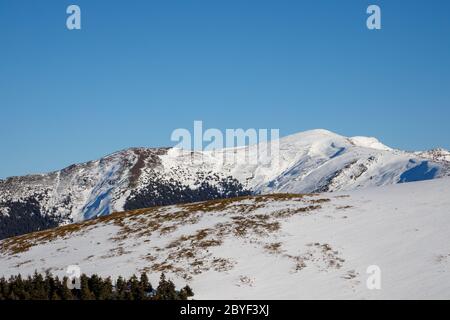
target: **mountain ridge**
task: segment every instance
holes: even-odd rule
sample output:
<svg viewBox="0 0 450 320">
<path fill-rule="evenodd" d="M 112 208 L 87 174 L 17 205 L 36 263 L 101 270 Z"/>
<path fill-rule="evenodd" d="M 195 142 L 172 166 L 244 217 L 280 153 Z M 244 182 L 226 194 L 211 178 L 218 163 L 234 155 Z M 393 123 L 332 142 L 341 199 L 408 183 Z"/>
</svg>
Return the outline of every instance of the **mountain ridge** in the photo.
<svg viewBox="0 0 450 320">
<path fill-rule="evenodd" d="M 42 174 L 12 177 L 0 181 L 0 238 L 24 233 L 19 221 L 13 222 L 14 218 L 24 214 L 38 225 L 40 220 L 44 226 L 60 225 L 84 220 L 118 211 L 136 209 L 158 205 L 166 205 L 254 194 L 285 193 L 306 193 L 344 191 L 368 187 L 431 179 L 447 176 L 450 172 L 450 162 L 436 152 L 420 153 L 408 152 L 389 148 L 375 138 L 365 137 L 345 137 L 324 129 L 315 129 L 287 136 L 275 141 L 214 151 L 192 151 L 173 148 L 144 148 L 136 147 L 120 150 L 99 159 L 72 165 L 58 171 Z M 267 151 L 275 144 L 280 148 L 277 157 Z M 251 163 L 246 160 L 249 155 L 257 155 L 257 162 Z M 229 157 L 233 162 L 222 161 Z M 36 231 L 34 226 L 30 231 Z"/>
</svg>

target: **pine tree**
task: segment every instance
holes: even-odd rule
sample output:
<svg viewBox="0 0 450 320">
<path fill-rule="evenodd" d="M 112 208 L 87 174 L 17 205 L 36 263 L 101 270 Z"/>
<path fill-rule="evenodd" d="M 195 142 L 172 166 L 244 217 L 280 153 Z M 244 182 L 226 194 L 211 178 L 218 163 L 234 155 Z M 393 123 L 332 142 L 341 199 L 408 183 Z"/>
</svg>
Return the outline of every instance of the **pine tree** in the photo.
<svg viewBox="0 0 450 320">
<path fill-rule="evenodd" d="M 47 297 L 51 300 L 60 300 L 59 293 L 58 295 L 57 288 L 57 283 L 59 283 L 59 281 L 58 277 L 54 278 L 53 277 L 48 270 L 46 273 L 44 284 L 45 282 L 45 287 L 47 295 Z"/>
<path fill-rule="evenodd" d="M 149 281 L 147 274 L 144 272 L 142 273 L 141 273 L 139 285 L 140 285 L 140 290 L 142 297 L 142 299 L 148 299 L 148 298 L 153 290 L 153 289 Z"/>
<path fill-rule="evenodd" d="M 180 300 L 186 300 L 190 297 L 194 296 L 194 294 L 191 288 L 187 285 L 185 287 L 180 290 L 179 295 Z"/>
<path fill-rule="evenodd" d="M 50 300 L 61 300 L 61 298 L 58 294 L 57 291 L 53 291 L 53 294 L 52 292 Z"/>
<path fill-rule="evenodd" d="M 14 279 L 9 289 L 13 291 L 15 296 L 20 300 L 24 300 L 29 299 L 30 296 L 26 289 L 26 287 L 25 283 L 20 274 L 19 275 L 13 278 Z"/>
<path fill-rule="evenodd" d="M 2 300 L 6 299 L 7 295 L 6 293 L 7 291 L 7 282 L 5 278 L 3 277 L 1 278 L 0 279 L 0 299 Z"/>
<path fill-rule="evenodd" d="M 116 299 L 119 300 L 124 300 L 127 286 L 126 281 L 120 276 L 119 276 L 116 282 L 115 288 L 116 294 Z"/>
<path fill-rule="evenodd" d="M 131 293 L 132 300 L 144 300 L 145 298 L 145 293 L 142 287 L 141 288 L 140 282 L 134 274 L 130 279 L 129 282 L 130 293 Z"/>
<path fill-rule="evenodd" d="M 90 287 L 89 286 L 89 279 L 86 275 L 82 274 L 80 278 L 81 287 L 80 292 L 80 300 L 95 300 L 95 296 L 91 291 Z"/>
<path fill-rule="evenodd" d="M 105 297 L 105 299 L 114 299 L 114 295 L 113 286 L 114 288 L 112 281 L 110 277 L 109 277 L 104 281 L 103 290 Z"/>
<path fill-rule="evenodd" d="M 31 286 L 32 286 L 31 299 L 36 300 L 47 300 L 48 298 L 47 290 L 46 289 L 43 276 L 35 271 L 34 275 L 33 276 Z"/>
<path fill-rule="evenodd" d="M 88 281 L 89 287 L 92 293 L 95 297 L 95 299 L 100 300 L 102 288 L 102 281 L 100 277 L 95 274 L 88 279 Z"/>
<path fill-rule="evenodd" d="M 59 295 L 60 296 L 62 300 L 74 300 L 75 298 L 71 290 L 68 288 L 67 283 L 69 279 L 67 278 L 69 277 L 64 277 L 61 284 L 60 282 L 58 285 L 58 289 Z"/>
<path fill-rule="evenodd" d="M 178 300 L 179 298 L 177 293 L 175 289 L 175 286 L 173 282 L 169 280 L 166 280 L 164 273 L 160 276 L 160 281 L 157 290 L 155 298 L 158 300 Z"/>
</svg>

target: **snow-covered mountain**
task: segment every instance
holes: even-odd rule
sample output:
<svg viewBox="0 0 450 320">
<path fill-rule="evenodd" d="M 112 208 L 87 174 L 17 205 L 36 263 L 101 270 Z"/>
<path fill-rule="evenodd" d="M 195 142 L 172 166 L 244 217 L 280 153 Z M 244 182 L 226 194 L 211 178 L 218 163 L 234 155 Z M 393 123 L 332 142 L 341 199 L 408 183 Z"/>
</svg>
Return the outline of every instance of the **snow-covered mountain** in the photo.
<svg viewBox="0 0 450 320">
<path fill-rule="evenodd" d="M 394 150 L 384 145 L 375 138 L 359 137 L 348 138 L 325 130 L 312 130 L 257 145 L 213 151 L 189 151 L 172 148 L 149 149 L 133 148 L 118 152 L 98 160 L 71 166 L 62 170 L 46 174 L 17 177 L 0 180 L 0 238 L 101 216 L 114 212 L 155 206 L 253 194 L 265 194 L 278 192 L 301 193 L 312 193 L 334 191 L 342 191 L 443 177 L 450 174 L 450 162 L 444 151 L 416 153 Z M 245 161 L 257 153 L 257 161 Z M 264 151 L 279 149 L 278 153 Z"/>
<path fill-rule="evenodd" d="M 58 276 L 64 276 L 69 265 L 78 265 L 83 273 L 115 277 L 147 272 L 153 284 L 163 272 L 179 286 L 189 284 L 195 291 L 195 299 L 450 299 L 450 197 L 450 178 L 439 179 L 346 192 L 306 195 L 278 194 L 255 196 L 153 208 L 113 214 L 96 219 L 0 241 L 0 276 L 49 271 Z"/>
</svg>

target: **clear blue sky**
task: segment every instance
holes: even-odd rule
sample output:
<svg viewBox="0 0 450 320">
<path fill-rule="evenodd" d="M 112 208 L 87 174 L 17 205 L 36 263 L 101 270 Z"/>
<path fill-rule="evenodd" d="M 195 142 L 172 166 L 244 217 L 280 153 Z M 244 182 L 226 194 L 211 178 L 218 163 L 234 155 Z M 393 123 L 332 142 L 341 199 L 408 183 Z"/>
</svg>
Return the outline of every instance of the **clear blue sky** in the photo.
<svg viewBox="0 0 450 320">
<path fill-rule="evenodd" d="M 362 135 L 375 136 L 388 145 L 404 149 L 450 148 L 450 0 L 389 1 L 333 0 L 288 1 L 282 0 L 163 0 L 156 1 L 45 0 L 0 0 L 0 177 L 59 169 L 73 163 L 94 159 L 117 150 L 133 146 L 171 146 L 170 135 L 175 128 L 191 128 L 194 120 L 202 120 L 207 128 L 279 128 L 282 136 L 312 128 L 325 128 L 344 135 Z M 365 25 L 368 4 L 379 4 L 382 9 L 382 31 L 368 31 Z M 82 11 L 82 31 L 66 30 L 66 9 L 69 4 L 78 4 Z"/>
</svg>

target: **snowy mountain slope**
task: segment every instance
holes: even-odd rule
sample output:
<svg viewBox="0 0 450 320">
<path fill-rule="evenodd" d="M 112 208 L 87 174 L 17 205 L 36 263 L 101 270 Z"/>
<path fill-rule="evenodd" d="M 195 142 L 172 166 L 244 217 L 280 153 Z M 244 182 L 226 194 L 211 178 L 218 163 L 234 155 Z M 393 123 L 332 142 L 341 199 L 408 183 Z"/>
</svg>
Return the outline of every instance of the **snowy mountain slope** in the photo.
<svg viewBox="0 0 450 320">
<path fill-rule="evenodd" d="M 48 270 L 62 276 L 68 265 L 79 265 L 83 273 L 90 274 L 95 273 L 105 276 L 126 276 L 143 271 L 149 272 L 151 282 L 156 283 L 160 273 L 164 272 L 179 285 L 189 284 L 194 290 L 196 299 L 430 299 L 450 299 L 450 293 L 450 192 L 450 178 L 345 192 L 304 195 L 274 194 L 138 210 L 115 214 L 77 224 L 0 241 L 0 275 L 27 274 Z M 375 265 L 381 270 L 381 290 L 369 290 L 366 285 L 368 267 Z"/>
<path fill-rule="evenodd" d="M 430 159 L 434 161 L 443 162 L 450 162 L 450 152 L 446 150 L 439 148 L 438 149 L 428 150 L 430 151 L 418 152 L 414 153 L 418 155 L 418 156 Z"/>
<path fill-rule="evenodd" d="M 277 192 L 311 192 L 344 191 L 367 187 L 439 178 L 450 174 L 450 163 L 432 153 L 411 153 L 391 149 L 374 138 L 359 137 L 347 138 L 325 130 L 312 130 L 286 137 L 274 142 L 238 148 L 215 151 L 194 152 L 171 148 L 157 149 L 134 148 L 118 152 L 98 160 L 71 166 L 60 171 L 47 174 L 18 177 L 0 180 L 0 238 L 40 230 L 41 219 L 45 220 L 44 226 L 75 222 L 123 210 L 244 195 L 249 193 L 262 194 Z M 26 224 L 34 227 L 23 231 L 20 215 L 33 222 Z M 279 146 L 279 156 L 265 151 Z M 258 161 L 244 161 L 250 157 Z"/>
</svg>

